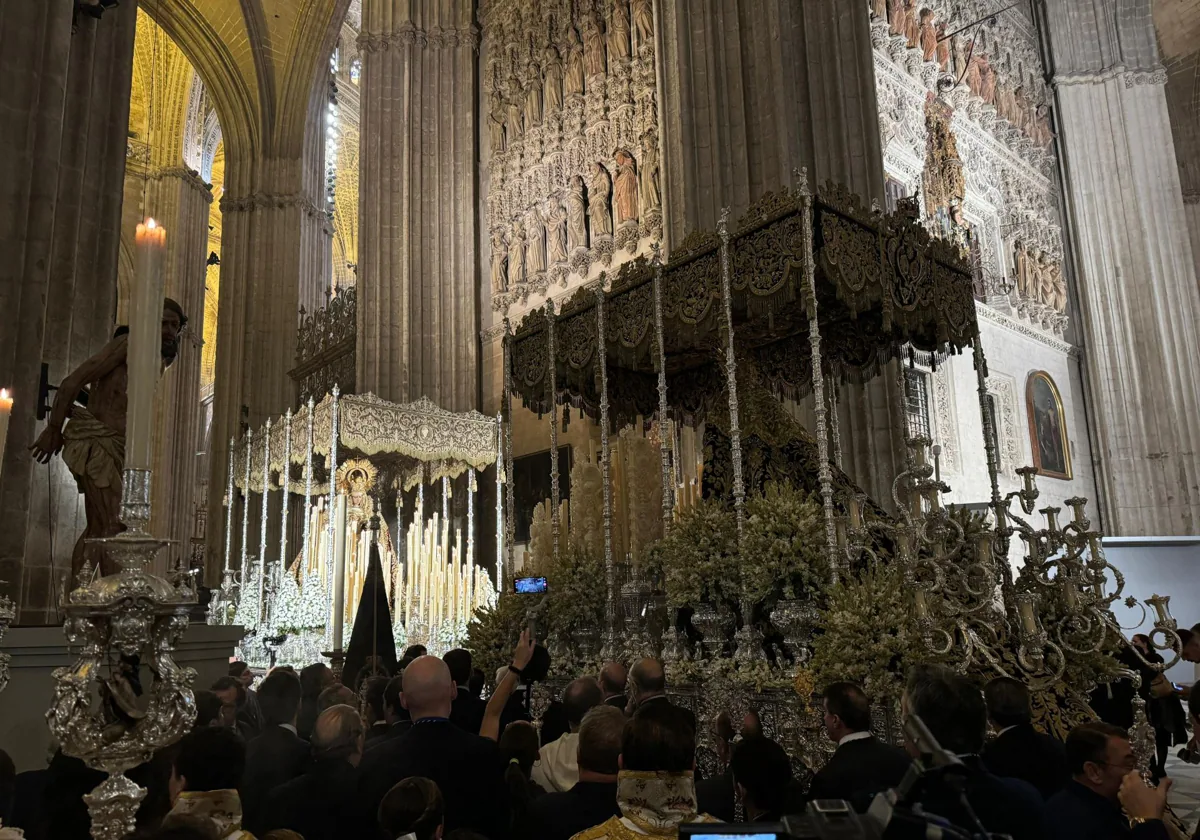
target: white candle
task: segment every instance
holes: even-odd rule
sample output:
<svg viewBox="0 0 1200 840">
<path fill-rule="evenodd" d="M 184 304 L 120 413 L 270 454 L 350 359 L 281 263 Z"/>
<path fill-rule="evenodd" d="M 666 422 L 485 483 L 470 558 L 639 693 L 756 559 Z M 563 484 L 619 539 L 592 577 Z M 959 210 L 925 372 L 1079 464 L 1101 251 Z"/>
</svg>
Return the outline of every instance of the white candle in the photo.
<svg viewBox="0 0 1200 840">
<path fill-rule="evenodd" d="M 163 310 L 163 257 L 165 253 L 165 230 L 150 217 L 144 223 L 137 225 L 135 238 L 137 255 L 135 281 L 129 309 L 129 335 L 127 353 L 128 374 L 125 467 L 135 469 L 149 469 L 152 463 L 153 443 L 154 393 L 162 368 L 161 337 Z"/>
<path fill-rule="evenodd" d="M 13 399 L 7 389 L 0 389 L 0 473 L 3 473 L 3 461 L 9 424 L 13 403 Z"/>
<path fill-rule="evenodd" d="M 334 625 L 332 630 L 333 650 L 338 651 L 342 649 L 344 619 L 345 611 L 345 565 L 346 543 L 346 494 L 339 494 L 336 503 L 334 522 L 334 542 L 333 551 L 334 557 L 333 580 L 333 610 Z"/>
</svg>

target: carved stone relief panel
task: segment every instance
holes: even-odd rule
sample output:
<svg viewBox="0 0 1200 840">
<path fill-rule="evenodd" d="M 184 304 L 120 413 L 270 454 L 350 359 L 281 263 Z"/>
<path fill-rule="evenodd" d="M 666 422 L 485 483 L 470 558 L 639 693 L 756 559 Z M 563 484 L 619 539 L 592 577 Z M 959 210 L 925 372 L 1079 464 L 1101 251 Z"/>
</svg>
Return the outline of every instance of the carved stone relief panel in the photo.
<svg viewBox="0 0 1200 840">
<path fill-rule="evenodd" d="M 942 365 L 931 376 L 931 391 L 936 435 L 935 442 L 941 446 L 941 468 L 943 472 L 954 474 L 962 474 L 961 451 L 954 395 L 953 382 L 949 365 Z"/>
<path fill-rule="evenodd" d="M 1016 468 L 1025 463 L 1023 446 L 1019 423 L 1016 383 L 1014 378 L 1005 374 L 993 373 L 987 379 L 988 392 L 995 398 L 998 428 L 997 437 L 1000 449 L 1000 473 L 1015 481 L 1017 481 Z"/>
<path fill-rule="evenodd" d="M 903 0 L 871 0 L 871 9 L 881 136 L 887 173 L 911 190 L 920 184 L 927 224 L 933 233 L 954 239 L 977 260 L 980 299 L 996 301 L 1008 295 L 1004 308 L 1040 331 L 1060 337 L 1066 329 L 1066 281 L 1062 269 L 1062 239 L 1057 191 L 1051 177 L 1052 147 L 1047 125 L 1049 96 L 1044 84 L 1034 35 L 1026 18 L 1015 11 L 1002 12 L 988 0 L 933 0 L 922 5 Z M 941 36 L 995 14 L 995 22 L 969 28 L 943 41 Z"/>
<path fill-rule="evenodd" d="M 634 254 L 647 241 L 658 241 L 663 233 L 653 11 L 650 0 L 493 0 L 480 10 L 486 69 L 483 97 L 490 166 L 486 214 L 491 252 L 489 260 L 493 310 L 501 311 L 557 286 L 568 286 L 572 277 L 586 277 L 596 262 L 608 267 L 619 250 Z"/>
</svg>

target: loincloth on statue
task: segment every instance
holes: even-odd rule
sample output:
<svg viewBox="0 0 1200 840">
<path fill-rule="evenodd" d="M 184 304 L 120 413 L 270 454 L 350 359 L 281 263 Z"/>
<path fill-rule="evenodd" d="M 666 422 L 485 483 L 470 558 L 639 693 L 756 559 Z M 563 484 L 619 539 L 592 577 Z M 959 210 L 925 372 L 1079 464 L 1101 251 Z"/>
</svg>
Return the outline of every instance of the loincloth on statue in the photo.
<svg viewBox="0 0 1200 840">
<path fill-rule="evenodd" d="M 80 491 L 84 493 L 84 480 L 97 487 L 121 487 L 125 448 L 125 436 L 99 420 L 83 408 L 77 406 L 72 409 L 71 417 L 64 428 L 62 458 L 76 480 Z"/>
</svg>

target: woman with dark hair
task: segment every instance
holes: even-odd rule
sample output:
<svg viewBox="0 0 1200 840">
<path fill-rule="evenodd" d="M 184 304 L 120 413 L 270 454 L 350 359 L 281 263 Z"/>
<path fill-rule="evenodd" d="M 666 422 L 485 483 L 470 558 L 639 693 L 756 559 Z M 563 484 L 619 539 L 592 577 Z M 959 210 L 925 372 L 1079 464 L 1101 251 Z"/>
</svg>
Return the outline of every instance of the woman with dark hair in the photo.
<svg viewBox="0 0 1200 840">
<path fill-rule="evenodd" d="M 529 807 L 533 800 L 545 794 L 544 790 L 531 779 L 532 768 L 540 755 L 538 732 L 533 725 L 526 721 L 516 721 L 506 726 L 499 742 L 499 750 L 506 765 L 504 779 L 509 798 L 510 820 L 510 837 L 531 837 L 528 824 Z"/>
<path fill-rule="evenodd" d="M 442 795 L 436 783 L 426 777 L 409 777 L 394 785 L 385 795 L 379 806 L 377 817 L 380 828 L 392 840 L 441 840 L 444 829 L 444 807 Z"/>
</svg>

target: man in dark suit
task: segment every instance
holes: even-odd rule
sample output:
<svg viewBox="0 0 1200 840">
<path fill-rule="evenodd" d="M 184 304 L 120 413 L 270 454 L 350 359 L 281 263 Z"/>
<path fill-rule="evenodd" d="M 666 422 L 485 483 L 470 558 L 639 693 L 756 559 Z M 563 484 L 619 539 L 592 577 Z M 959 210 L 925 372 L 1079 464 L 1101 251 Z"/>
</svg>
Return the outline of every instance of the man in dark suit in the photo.
<svg viewBox="0 0 1200 840">
<path fill-rule="evenodd" d="M 667 695 L 665 673 L 662 663 L 658 659 L 646 658 L 636 663 L 631 670 L 629 676 L 631 687 L 630 705 L 635 713 L 638 709 L 650 705 L 665 704 L 678 709 L 683 717 L 691 723 L 693 738 L 697 732 L 695 714 L 690 710 L 672 704 Z"/>
<path fill-rule="evenodd" d="M 479 695 L 471 695 L 469 686 L 473 668 L 472 655 L 464 649 L 454 649 L 444 654 L 443 659 L 457 688 L 450 715 L 450 721 L 471 734 L 479 734 L 486 704 Z"/>
<path fill-rule="evenodd" d="M 734 748 L 730 764 L 734 786 L 744 807 L 746 822 L 777 822 L 783 819 L 792 777 L 791 763 L 786 752 L 778 743 L 760 735 L 743 739 Z"/>
<path fill-rule="evenodd" d="M 813 778 L 809 793 L 809 799 L 848 800 L 858 811 L 865 811 L 875 795 L 899 784 L 912 762 L 902 750 L 882 742 L 871 734 L 871 704 L 861 688 L 849 682 L 837 682 L 828 686 L 823 694 L 824 726 L 827 736 L 838 746 L 827 763 Z"/>
<path fill-rule="evenodd" d="M 310 744 L 297 735 L 296 725 L 301 699 L 300 680 L 294 672 L 276 669 L 259 685 L 258 698 L 265 725 L 264 731 L 247 744 L 245 769 L 241 788 L 245 827 L 252 833 L 263 833 L 262 819 L 268 796 L 275 788 L 301 775 L 308 765 Z"/>
<path fill-rule="evenodd" d="M 629 701 L 626 695 L 627 673 L 625 666 L 618 662 L 607 662 L 602 668 L 599 674 L 598 680 L 604 695 L 604 703 L 619 709 L 624 712 Z"/>
<path fill-rule="evenodd" d="M 529 808 L 531 836 L 543 840 L 568 840 L 576 834 L 619 814 L 617 795 L 618 762 L 625 719 L 623 713 L 611 706 L 601 705 L 590 709 L 584 716 L 578 732 L 578 781 L 567 791 L 550 793 L 534 799 Z"/>
<path fill-rule="evenodd" d="M 1137 761 L 1125 730 L 1108 723 L 1094 722 L 1078 726 L 1069 733 L 1065 747 L 1071 778 L 1060 792 L 1051 798 L 1046 806 L 1045 837 L 1057 840 L 1166 840 L 1169 836 L 1163 820 L 1171 780 L 1167 779 L 1156 789 L 1148 788 L 1137 774 Z"/>
<path fill-rule="evenodd" d="M 929 784 L 920 792 L 919 801 L 926 812 L 937 815 L 960 827 L 977 832 L 976 818 L 989 833 L 1010 835 L 1015 840 L 1043 840 L 1042 823 L 1045 806 L 1036 789 L 1022 780 L 997 777 L 988 771 L 979 756 L 984 744 L 987 715 L 982 693 L 970 679 L 943 666 L 919 665 L 911 669 L 902 698 L 902 713 L 919 717 L 942 748 L 958 757 L 962 763 L 961 782 L 957 785 Z M 919 755 L 918 746 L 910 743 L 905 746 L 914 758 Z M 961 798 L 964 793 L 970 808 L 965 807 Z"/>
<path fill-rule="evenodd" d="M 362 824 L 363 814 L 354 806 L 358 779 L 357 768 L 363 754 L 364 728 L 356 708 L 346 705 L 336 705 L 322 712 L 314 723 L 312 744 L 313 760 L 304 774 L 274 789 L 268 796 L 261 824 L 267 830 L 284 829 L 294 831 L 308 840 L 340 840 L 344 837 L 361 837 L 373 829 L 372 823 Z"/>
<path fill-rule="evenodd" d="M 435 657 L 425 656 L 417 659 L 406 668 L 403 677 L 402 702 L 412 718 L 412 727 L 398 737 L 385 740 L 366 753 L 360 766 L 359 806 L 366 814 L 375 814 L 386 792 L 404 778 L 423 776 L 436 782 L 444 799 L 446 833 L 462 827 L 474 830 L 493 840 L 503 840 L 508 834 L 508 814 L 502 762 L 496 742 L 463 730 L 449 721 L 457 690 L 446 663 Z"/>
<path fill-rule="evenodd" d="M 1069 777 L 1064 745 L 1051 736 L 1039 732 L 1032 726 L 1032 712 L 1029 690 L 1024 684 L 1014 678 L 1000 677 L 988 682 L 984 693 L 989 722 L 998 734 L 984 749 L 982 756 L 985 767 L 996 776 L 1022 779 L 1037 789 L 1044 799 L 1048 799 L 1062 789 Z"/>
<path fill-rule="evenodd" d="M 403 708 L 402 699 L 402 692 L 403 676 L 396 676 L 389 680 L 384 691 L 384 699 L 385 719 L 387 726 L 386 732 L 381 736 L 366 744 L 366 749 L 373 749 L 383 743 L 401 736 L 411 728 L 412 723 L 407 710 Z"/>
</svg>

